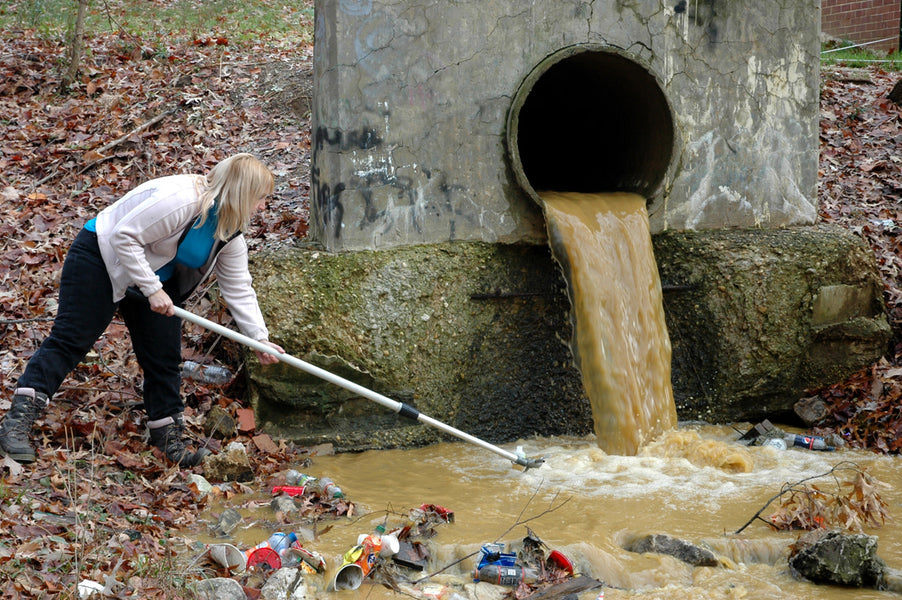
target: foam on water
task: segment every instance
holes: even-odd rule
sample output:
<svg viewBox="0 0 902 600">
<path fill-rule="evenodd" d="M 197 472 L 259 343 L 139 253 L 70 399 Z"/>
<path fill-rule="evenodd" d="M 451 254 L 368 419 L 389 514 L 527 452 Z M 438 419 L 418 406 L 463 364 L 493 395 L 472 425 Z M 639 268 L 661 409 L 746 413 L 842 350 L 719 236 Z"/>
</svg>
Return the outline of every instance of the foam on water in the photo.
<svg viewBox="0 0 902 600">
<path fill-rule="evenodd" d="M 475 472 L 483 472 L 488 476 L 508 478 L 524 495 L 540 486 L 597 498 L 634 498 L 678 492 L 682 501 L 722 502 L 747 493 L 752 489 L 778 489 L 783 482 L 792 482 L 826 473 L 840 460 L 849 460 L 847 453 L 818 452 L 801 449 L 780 450 L 767 446 L 748 447 L 737 441 L 739 435 L 730 428 L 708 426 L 676 429 L 665 433 L 634 456 L 608 455 L 596 445 L 593 435 L 582 438 L 547 438 L 519 441 L 506 447 L 512 450 L 519 444 L 528 456 L 545 456 L 546 466 L 517 474 L 508 463 L 474 448 L 465 452 L 480 468 L 461 466 L 461 477 L 471 476 Z M 865 455 L 857 458 L 871 461 L 872 457 Z"/>
</svg>

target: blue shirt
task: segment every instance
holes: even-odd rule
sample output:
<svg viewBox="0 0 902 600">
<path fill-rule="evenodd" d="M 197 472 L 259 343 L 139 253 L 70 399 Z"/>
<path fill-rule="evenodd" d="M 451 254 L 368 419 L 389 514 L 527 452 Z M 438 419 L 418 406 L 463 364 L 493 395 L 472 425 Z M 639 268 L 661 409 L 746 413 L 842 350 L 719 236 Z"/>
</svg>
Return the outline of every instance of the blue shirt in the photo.
<svg viewBox="0 0 902 600">
<path fill-rule="evenodd" d="M 215 204 L 208 214 L 208 218 L 202 227 L 197 227 L 201 217 L 196 220 L 180 243 L 175 258 L 155 272 L 161 281 L 167 281 L 173 274 L 176 263 L 195 269 L 203 266 L 210 254 L 216 241 L 215 234 L 218 223 L 218 205 Z M 88 231 L 96 232 L 96 219 L 91 219 L 84 226 Z"/>
</svg>

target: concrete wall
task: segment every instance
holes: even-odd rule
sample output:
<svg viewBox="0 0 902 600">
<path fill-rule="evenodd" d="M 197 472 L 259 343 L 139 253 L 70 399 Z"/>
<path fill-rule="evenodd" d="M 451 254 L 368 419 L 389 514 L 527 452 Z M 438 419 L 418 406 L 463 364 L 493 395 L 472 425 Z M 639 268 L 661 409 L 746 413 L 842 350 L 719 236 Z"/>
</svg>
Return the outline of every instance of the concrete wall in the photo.
<svg viewBox="0 0 902 600">
<path fill-rule="evenodd" d="M 602 58 L 612 54 L 636 64 L 636 69 L 600 70 L 593 75 L 592 98 L 576 103 L 586 119 L 571 110 L 563 96 L 548 111 L 566 125 L 546 128 L 549 158 L 566 153 L 599 172 L 598 181 L 611 182 L 620 146 L 633 153 L 659 139 L 669 145 L 666 164 L 644 180 L 656 186 L 648 190 L 653 230 L 811 224 L 816 217 L 819 1 L 683 0 L 570 0 L 317 0 L 313 132 L 311 237 L 330 250 L 374 249 L 453 240 L 544 243 L 545 233 L 541 211 L 519 183 L 512 167 L 507 128 L 512 101 L 536 66 L 575 47 Z M 646 96 L 664 97 L 669 116 L 629 112 L 629 107 Z M 662 137 L 634 146 L 639 137 L 660 135 L 660 128 L 645 126 L 646 118 L 673 126 Z M 580 90 L 580 81 L 570 81 L 568 89 Z"/>
<path fill-rule="evenodd" d="M 833 37 L 858 43 L 867 43 L 879 40 L 885 41 L 867 46 L 872 49 L 893 50 L 899 48 L 900 35 L 902 2 L 898 0 L 822 0 L 822 8 L 821 25 L 823 33 Z"/>
</svg>

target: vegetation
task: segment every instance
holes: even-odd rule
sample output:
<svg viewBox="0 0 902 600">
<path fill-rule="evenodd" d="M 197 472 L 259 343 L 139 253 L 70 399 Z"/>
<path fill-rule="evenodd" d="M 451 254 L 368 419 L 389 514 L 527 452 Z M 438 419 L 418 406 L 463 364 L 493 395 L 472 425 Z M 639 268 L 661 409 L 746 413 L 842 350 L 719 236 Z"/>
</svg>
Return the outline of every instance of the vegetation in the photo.
<svg viewBox="0 0 902 600">
<path fill-rule="evenodd" d="M 890 519 L 887 502 L 880 496 L 879 488 L 888 489 L 888 485 L 881 482 L 853 463 L 844 461 L 839 463 L 826 473 L 790 484 L 784 484 L 778 494 L 773 497 L 745 524 L 734 533 L 739 534 L 756 520 L 762 521 L 774 529 L 787 530 L 840 529 L 851 532 L 862 532 L 866 528 L 880 528 Z M 760 515 L 777 500 L 781 500 L 775 511 L 767 518 Z M 819 486 L 810 481 L 823 478 L 827 482 Z M 840 481 L 840 475 L 849 475 L 848 479 Z"/>
<path fill-rule="evenodd" d="M 255 44 L 264 39 L 277 44 L 312 44 L 313 0 L 284 0 L 276 3 L 265 0 L 90 0 L 84 29 L 90 34 L 117 33 L 143 43 L 151 43 L 161 48 L 208 38 L 217 39 L 224 34 L 229 43 Z M 25 29 L 33 30 L 41 36 L 58 39 L 65 36 L 74 23 L 78 0 L 13 0 L 0 6 L 0 30 Z"/>
<path fill-rule="evenodd" d="M 822 45 L 821 60 L 823 65 L 861 68 L 871 66 L 877 66 L 888 71 L 902 71 L 902 52 L 898 49 L 891 53 L 881 52 L 871 49 L 867 46 L 857 46 L 852 42 L 842 41 L 844 42 L 826 44 Z"/>
</svg>

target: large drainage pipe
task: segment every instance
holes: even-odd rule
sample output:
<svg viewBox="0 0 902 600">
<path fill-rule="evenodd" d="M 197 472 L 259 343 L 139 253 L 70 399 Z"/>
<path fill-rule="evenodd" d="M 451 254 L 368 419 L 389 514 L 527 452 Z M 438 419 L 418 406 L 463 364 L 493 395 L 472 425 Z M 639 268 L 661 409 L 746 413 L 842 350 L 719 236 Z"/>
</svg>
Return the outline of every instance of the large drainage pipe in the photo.
<svg viewBox="0 0 902 600">
<path fill-rule="evenodd" d="M 511 165 L 518 183 L 535 201 L 541 203 L 537 191 L 550 190 L 589 193 L 621 191 L 636 193 L 650 199 L 664 179 L 673 153 L 674 141 L 674 126 L 669 103 L 658 82 L 651 72 L 621 51 L 606 46 L 578 45 L 559 50 L 539 63 L 521 83 L 508 114 L 507 139 Z"/>
</svg>

